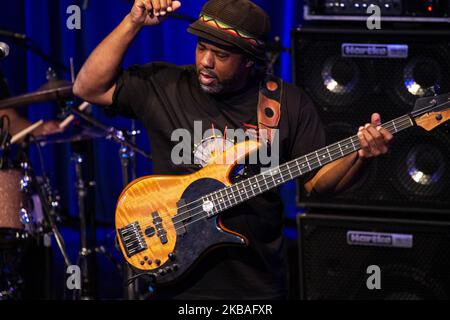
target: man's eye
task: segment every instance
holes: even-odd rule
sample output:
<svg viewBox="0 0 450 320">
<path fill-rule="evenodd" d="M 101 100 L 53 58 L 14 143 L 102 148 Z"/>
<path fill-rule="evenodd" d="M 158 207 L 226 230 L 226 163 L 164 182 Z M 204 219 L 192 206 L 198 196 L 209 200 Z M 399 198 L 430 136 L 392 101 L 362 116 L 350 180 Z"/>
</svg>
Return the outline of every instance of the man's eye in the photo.
<svg viewBox="0 0 450 320">
<path fill-rule="evenodd" d="M 229 57 L 227 56 L 229 55 L 225 54 L 218 53 L 217 55 L 218 57 L 223 59 Z"/>
</svg>

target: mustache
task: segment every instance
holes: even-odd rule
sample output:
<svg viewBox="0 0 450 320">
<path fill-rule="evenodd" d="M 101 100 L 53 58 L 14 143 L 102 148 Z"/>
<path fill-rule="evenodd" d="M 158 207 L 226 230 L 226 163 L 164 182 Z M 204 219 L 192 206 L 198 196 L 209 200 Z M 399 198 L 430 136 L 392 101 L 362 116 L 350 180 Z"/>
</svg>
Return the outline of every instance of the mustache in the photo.
<svg viewBox="0 0 450 320">
<path fill-rule="evenodd" d="M 212 71 L 207 69 L 202 69 L 198 71 L 199 75 L 201 73 L 206 75 L 210 77 L 214 77 L 217 78 L 217 74 L 216 76 L 215 72 Z"/>
</svg>

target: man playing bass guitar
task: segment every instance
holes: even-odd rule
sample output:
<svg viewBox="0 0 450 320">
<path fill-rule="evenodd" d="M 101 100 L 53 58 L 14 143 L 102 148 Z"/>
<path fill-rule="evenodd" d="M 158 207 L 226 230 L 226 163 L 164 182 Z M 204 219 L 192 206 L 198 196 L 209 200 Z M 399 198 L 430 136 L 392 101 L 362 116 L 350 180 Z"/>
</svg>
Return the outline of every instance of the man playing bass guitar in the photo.
<svg viewBox="0 0 450 320">
<path fill-rule="evenodd" d="M 116 113 L 142 121 L 148 131 L 153 151 L 154 173 L 160 175 L 188 174 L 199 170 L 199 164 L 207 163 L 211 140 L 207 136 L 201 141 L 192 141 L 193 161 L 175 162 L 174 155 L 178 140 L 174 141 L 173 133 L 180 129 L 193 134 L 199 124 L 204 130 L 213 128 L 222 133 L 220 143 L 228 144 L 226 129 L 255 129 L 262 125 L 257 111 L 261 86 L 265 84 L 266 44 L 270 30 L 270 19 L 262 9 L 248 0 L 210 0 L 204 6 L 198 20 L 189 26 L 188 32 L 198 37 L 194 65 L 180 67 L 165 62 L 155 62 L 122 70 L 121 63 L 129 47 L 142 28 L 157 25 L 181 7 L 181 1 L 163 0 L 136 0 L 130 12 L 119 25 L 93 52 L 82 68 L 74 85 L 74 94 L 91 103 L 107 106 Z M 234 207 L 223 217 L 222 222 L 225 227 L 246 236 L 249 247 L 224 247 L 213 250 L 197 264 L 192 272 L 174 285 L 160 288 L 159 293 L 162 298 L 205 299 L 284 299 L 288 293 L 288 269 L 282 230 L 283 206 L 277 190 L 272 189 Z M 266 83 L 270 91 L 282 87 L 279 99 L 280 110 L 277 125 L 278 160 L 282 163 L 321 148 L 326 145 L 324 129 L 312 102 L 302 90 L 288 83 Z M 381 127 L 380 115 L 374 113 L 370 124 L 360 127 L 358 135 L 362 149 L 301 177 L 306 190 L 320 194 L 342 191 L 356 179 L 365 162 L 371 158 L 388 152 L 388 145 L 392 138 L 391 133 Z M 269 110 L 265 116 L 269 118 L 274 115 Z M 211 137 L 217 137 L 213 130 Z"/>
</svg>

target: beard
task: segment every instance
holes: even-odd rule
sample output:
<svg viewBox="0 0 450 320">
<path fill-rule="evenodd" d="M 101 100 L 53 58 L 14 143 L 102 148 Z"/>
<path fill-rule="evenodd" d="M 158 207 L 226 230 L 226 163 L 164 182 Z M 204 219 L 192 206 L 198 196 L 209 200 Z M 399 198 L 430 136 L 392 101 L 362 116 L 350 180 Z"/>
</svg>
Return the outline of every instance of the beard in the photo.
<svg viewBox="0 0 450 320">
<path fill-rule="evenodd" d="M 197 70 L 198 79 L 201 88 L 205 93 L 212 94 L 220 94 L 229 92 L 233 91 L 234 86 L 237 82 L 239 76 L 237 73 L 233 78 L 226 80 L 221 81 L 213 71 L 206 69 Z M 210 77 L 214 78 L 214 80 L 211 84 L 207 85 L 203 84 L 200 79 L 200 73 L 204 74 Z"/>
<path fill-rule="evenodd" d="M 218 81 L 217 82 L 217 83 L 213 85 L 205 85 L 200 82 L 200 86 L 203 91 L 209 94 L 219 94 L 224 92 L 225 90 L 225 88 L 223 84 Z"/>
</svg>

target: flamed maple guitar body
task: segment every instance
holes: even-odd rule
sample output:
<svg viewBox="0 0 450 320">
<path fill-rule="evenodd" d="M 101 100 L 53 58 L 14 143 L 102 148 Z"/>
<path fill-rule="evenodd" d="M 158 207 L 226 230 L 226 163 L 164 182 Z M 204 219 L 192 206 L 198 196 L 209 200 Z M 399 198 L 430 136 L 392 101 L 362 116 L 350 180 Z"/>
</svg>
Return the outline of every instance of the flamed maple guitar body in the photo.
<svg viewBox="0 0 450 320">
<path fill-rule="evenodd" d="M 209 165 L 193 174 L 178 176 L 153 176 L 140 178 L 128 185 L 119 197 L 115 217 L 117 235 L 122 252 L 127 262 L 138 271 L 153 275 L 157 285 L 173 281 L 185 273 L 203 253 L 215 246 L 227 244 L 244 244 L 248 242 L 243 236 L 225 228 L 221 223 L 219 214 L 234 206 L 297 177 L 354 152 L 361 148 L 357 134 L 298 158 L 242 181 L 232 184 L 229 178 L 237 162 L 243 163 L 247 156 L 257 151 L 261 145 L 256 141 L 245 141 L 234 146 L 212 159 Z M 381 125 L 393 134 L 414 126 L 419 126 L 428 131 L 450 119 L 450 94 L 418 99 L 413 112 Z"/>
<path fill-rule="evenodd" d="M 220 221 L 220 216 L 201 219 L 196 215 L 196 209 L 203 208 L 203 203 L 199 204 L 195 200 L 231 184 L 230 175 L 237 161 L 242 161 L 248 154 L 256 151 L 259 147 L 259 143 L 252 141 L 247 141 L 233 147 L 206 167 L 193 174 L 177 176 L 156 176 L 144 177 L 131 183 L 120 195 L 116 212 L 116 227 L 118 234 L 120 247 L 128 263 L 140 270 L 149 272 L 158 278 L 158 284 L 172 281 L 187 271 L 202 254 L 212 247 L 227 244 L 247 244 L 245 237 L 225 228 Z M 237 160 L 232 163 L 226 164 L 226 158 Z M 140 222 L 139 227 L 133 227 L 135 222 Z"/>
</svg>

